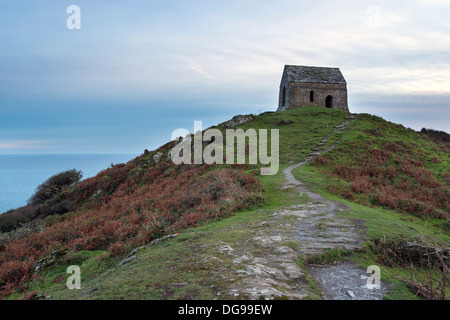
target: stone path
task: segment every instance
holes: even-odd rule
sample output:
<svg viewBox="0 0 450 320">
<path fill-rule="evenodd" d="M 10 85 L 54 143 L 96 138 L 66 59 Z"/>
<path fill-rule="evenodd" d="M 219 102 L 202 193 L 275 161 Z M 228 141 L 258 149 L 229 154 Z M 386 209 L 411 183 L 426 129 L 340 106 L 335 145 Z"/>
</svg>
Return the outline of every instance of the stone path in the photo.
<svg viewBox="0 0 450 320">
<path fill-rule="evenodd" d="M 285 169 L 287 181 L 285 187 L 293 187 L 305 194 L 312 200 L 311 204 L 295 206 L 285 209 L 286 214 L 293 214 L 301 217 L 297 227 L 297 231 L 292 237 L 300 242 L 301 247 L 299 251 L 303 254 L 319 254 L 328 249 L 336 248 L 350 250 L 359 249 L 364 239 L 358 231 L 355 221 L 338 217 L 337 213 L 342 209 L 346 209 L 345 205 L 339 202 L 329 200 L 309 190 L 298 180 L 293 176 L 292 171 L 296 168 L 309 163 L 314 157 L 331 150 L 337 146 L 337 142 L 325 150 L 320 150 L 332 134 L 344 131 L 350 122 L 356 118 L 353 114 L 346 118 L 344 122 L 338 125 L 316 146 L 311 155 L 301 162 Z M 360 269 L 348 262 L 341 262 L 335 265 L 324 265 L 309 268 L 309 273 L 322 290 L 323 298 L 327 300 L 381 300 L 386 290 L 368 290 L 367 282 L 368 275 L 365 270 Z"/>
<path fill-rule="evenodd" d="M 297 168 L 310 162 L 314 157 L 334 148 L 336 144 L 323 151 L 320 150 L 323 144 L 325 144 L 330 136 L 335 133 L 342 132 L 355 117 L 351 114 L 344 122 L 338 125 L 316 146 L 311 155 L 301 162 L 289 167 L 284 171 L 287 181 L 284 188 L 295 188 L 299 192 L 304 193 L 313 201 L 309 204 L 305 205 L 296 205 L 284 209 L 283 214 L 294 215 L 301 217 L 297 227 L 297 232 L 292 236 L 301 243 L 302 248 L 301 253 L 306 254 L 318 254 L 323 252 L 323 250 L 336 248 L 353 250 L 359 248 L 363 240 L 351 220 L 338 218 L 337 213 L 339 210 L 346 209 L 346 206 L 339 202 L 329 200 L 311 191 L 292 175 L 292 171 Z"/>
<path fill-rule="evenodd" d="M 209 249 L 201 263 L 207 263 L 213 277 L 220 277 L 225 284 L 226 290 L 217 293 L 219 299 L 302 299 L 311 295 L 305 272 L 296 262 L 302 255 L 321 254 L 327 250 L 336 248 L 352 250 L 360 248 L 363 239 L 354 221 L 340 217 L 337 212 L 347 209 L 344 204 L 326 199 L 311 191 L 292 175 L 292 170 L 309 162 L 316 156 L 335 147 L 331 145 L 326 151 L 320 150 L 332 134 L 343 131 L 350 122 L 356 118 L 351 114 L 345 121 L 337 126 L 319 143 L 310 156 L 301 162 L 285 169 L 286 181 L 283 187 L 286 191 L 299 195 L 305 194 L 311 199 L 309 203 L 290 206 L 272 214 L 268 220 L 246 223 L 239 227 L 242 231 L 251 230 L 251 235 L 242 243 L 230 243 Z M 383 291 L 368 290 L 364 281 L 365 270 L 356 268 L 351 264 L 346 262 L 335 265 L 312 268 L 308 270 L 311 276 L 321 289 L 323 299 L 381 299 Z"/>
<path fill-rule="evenodd" d="M 367 281 L 371 274 L 367 274 L 365 270 L 357 268 L 352 264 L 348 262 L 342 262 L 335 265 L 329 265 L 318 267 L 311 267 L 309 271 L 314 280 L 317 282 L 322 291 L 323 299 L 328 300 L 381 300 L 384 293 L 386 293 L 386 287 L 382 286 L 381 290 L 376 289 L 370 290 L 367 287 Z"/>
</svg>

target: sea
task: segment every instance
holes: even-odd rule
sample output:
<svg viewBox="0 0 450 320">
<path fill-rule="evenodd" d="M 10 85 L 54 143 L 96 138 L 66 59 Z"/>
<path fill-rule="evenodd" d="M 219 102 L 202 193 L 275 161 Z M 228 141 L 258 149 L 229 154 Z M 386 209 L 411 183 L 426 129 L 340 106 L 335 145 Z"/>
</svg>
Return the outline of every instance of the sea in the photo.
<svg viewBox="0 0 450 320">
<path fill-rule="evenodd" d="M 112 164 L 125 163 L 135 158 L 138 154 L 77 154 L 75 155 L 59 154 L 57 155 L 0 155 L 0 214 L 12 209 L 18 208 L 27 204 L 27 200 L 32 196 L 36 189 L 36 187 L 52 176 L 63 171 L 72 169 L 81 170 L 83 174 L 83 179 L 95 176 L 100 171 L 107 168 Z"/>
</svg>

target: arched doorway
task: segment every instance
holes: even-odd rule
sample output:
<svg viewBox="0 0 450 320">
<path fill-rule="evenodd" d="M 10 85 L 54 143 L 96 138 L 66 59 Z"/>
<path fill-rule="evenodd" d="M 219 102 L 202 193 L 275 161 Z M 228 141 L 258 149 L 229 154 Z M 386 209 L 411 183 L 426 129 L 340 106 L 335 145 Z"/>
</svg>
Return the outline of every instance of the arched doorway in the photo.
<svg viewBox="0 0 450 320">
<path fill-rule="evenodd" d="M 285 106 L 286 98 L 286 87 L 283 87 L 282 94 L 282 101 L 281 105 L 284 106 Z"/>
<path fill-rule="evenodd" d="M 333 97 L 330 95 L 326 97 L 326 107 L 329 108 L 333 108 Z"/>
</svg>

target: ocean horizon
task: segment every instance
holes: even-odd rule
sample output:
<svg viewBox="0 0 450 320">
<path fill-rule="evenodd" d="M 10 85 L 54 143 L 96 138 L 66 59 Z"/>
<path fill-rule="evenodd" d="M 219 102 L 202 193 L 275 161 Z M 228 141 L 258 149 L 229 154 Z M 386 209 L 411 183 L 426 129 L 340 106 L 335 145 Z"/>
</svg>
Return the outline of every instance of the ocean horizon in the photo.
<svg viewBox="0 0 450 320">
<path fill-rule="evenodd" d="M 10 154 L 8 155 L 0 155 L 0 214 L 13 209 L 21 207 L 27 204 L 27 200 L 32 196 L 38 186 L 53 175 L 63 171 L 72 169 L 81 170 L 83 174 L 83 179 L 95 176 L 100 171 L 107 168 L 112 164 L 125 163 L 139 155 L 137 154 L 30 154 L 26 155 L 16 154 Z"/>
</svg>

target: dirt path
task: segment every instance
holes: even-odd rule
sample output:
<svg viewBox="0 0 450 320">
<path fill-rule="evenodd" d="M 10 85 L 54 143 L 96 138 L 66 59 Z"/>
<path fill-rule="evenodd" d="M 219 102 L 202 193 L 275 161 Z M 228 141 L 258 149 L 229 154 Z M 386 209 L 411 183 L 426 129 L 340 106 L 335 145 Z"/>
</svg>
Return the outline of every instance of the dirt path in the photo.
<svg viewBox="0 0 450 320">
<path fill-rule="evenodd" d="M 298 180 L 293 176 L 292 171 L 297 168 L 310 162 L 314 157 L 334 148 L 336 144 L 324 151 L 320 151 L 321 147 L 328 139 L 331 134 L 343 131 L 355 117 L 351 115 L 342 123 L 334 128 L 329 135 L 322 140 L 310 156 L 301 162 L 285 169 L 287 181 L 285 187 L 293 187 L 306 194 L 312 200 L 312 204 L 295 206 L 285 209 L 286 214 L 293 214 L 300 217 L 297 228 L 297 233 L 292 236 L 301 243 L 301 254 L 319 254 L 328 249 L 345 249 L 352 250 L 360 248 L 363 240 L 353 221 L 347 219 L 339 218 L 336 214 L 342 209 L 346 209 L 346 206 L 339 202 L 329 200 L 309 190 Z M 342 262 L 335 265 L 324 265 L 309 268 L 310 275 L 322 290 L 323 298 L 329 300 L 380 300 L 385 290 L 368 290 L 367 281 L 368 276 L 365 270 L 359 269 L 348 262 Z"/>
<path fill-rule="evenodd" d="M 314 280 L 317 282 L 322 291 L 323 299 L 326 300 L 381 300 L 384 293 L 386 293 L 385 287 L 380 290 L 374 289 L 370 291 L 367 287 L 367 280 L 370 274 L 367 274 L 365 270 L 357 268 L 352 264 L 348 262 L 341 262 L 335 265 L 326 265 L 318 267 L 310 267 L 309 271 Z"/>
<path fill-rule="evenodd" d="M 312 296 L 310 276 L 321 290 L 323 299 L 382 299 L 382 290 L 371 291 L 365 286 L 366 270 L 359 269 L 347 262 L 334 265 L 313 267 L 305 270 L 296 263 L 302 256 L 322 253 L 329 249 L 339 248 L 352 250 L 360 248 L 363 239 L 354 221 L 340 217 L 338 212 L 347 208 L 342 203 L 326 199 L 306 188 L 292 173 L 294 169 L 307 163 L 322 152 L 322 147 L 333 133 L 342 131 L 355 117 L 350 115 L 344 122 L 335 127 L 329 135 L 322 140 L 309 157 L 297 164 L 291 166 L 284 171 L 287 179 L 282 189 L 295 195 L 307 194 L 311 202 L 286 207 L 277 212 L 271 213 L 268 220 L 248 222 L 233 228 L 233 232 L 241 232 L 247 235 L 244 241 L 232 241 L 218 245 L 207 245 L 202 249 L 206 251 L 200 263 L 209 269 L 211 277 L 219 279 L 224 290 L 216 293 L 219 299 L 304 299 Z M 310 275 L 304 275 L 306 270 Z M 327 151 L 336 146 L 332 145 Z"/>
<path fill-rule="evenodd" d="M 284 187 L 297 189 L 299 193 L 304 193 L 313 201 L 309 204 L 305 205 L 297 205 L 290 207 L 284 209 L 283 214 L 295 215 L 301 218 L 298 224 L 297 232 L 292 236 L 301 243 L 302 248 L 301 254 L 311 254 L 322 253 L 324 250 L 336 248 L 353 250 L 361 247 L 360 245 L 363 240 L 351 220 L 338 218 L 337 213 L 339 210 L 346 209 L 346 206 L 339 202 L 329 200 L 311 191 L 292 175 L 292 171 L 297 168 L 310 162 L 315 156 L 319 155 L 323 152 L 333 149 L 336 145 L 333 145 L 326 150 L 320 151 L 321 146 L 325 143 L 332 134 L 343 131 L 350 122 L 354 120 L 354 116 L 349 116 L 344 122 L 338 125 L 316 146 L 311 155 L 301 162 L 289 167 L 284 170 L 287 180 Z"/>
<path fill-rule="evenodd" d="M 286 187 L 295 187 L 301 192 L 306 193 L 313 202 L 309 205 L 302 205 L 284 209 L 290 214 L 294 214 L 301 217 L 297 229 L 297 233 L 292 236 L 301 243 L 301 254 L 319 254 L 328 249 L 347 249 L 351 250 L 361 248 L 362 238 L 353 221 L 337 217 L 339 210 L 347 208 L 342 203 L 329 200 L 311 191 L 292 175 L 292 170 L 308 163 L 316 156 L 335 147 L 336 143 L 324 151 L 320 151 L 321 147 L 328 139 L 331 134 L 345 130 L 347 125 L 356 118 L 351 115 L 342 123 L 334 128 L 327 137 L 322 140 L 309 157 L 297 164 L 291 166 L 284 171 L 287 180 Z M 381 300 L 386 290 L 368 290 L 367 285 L 368 275 L 365 270 L 360 269 L 348 262 L 342 262 L 335 265 L 323 265 L 309 268 L 309 273 L 322 290 L 323 298 L 327 300 Z"/>
</svg>

